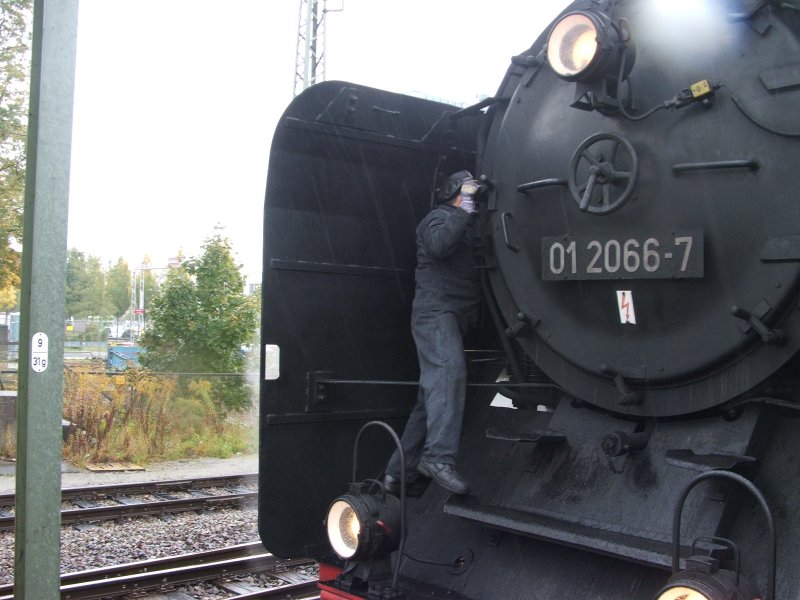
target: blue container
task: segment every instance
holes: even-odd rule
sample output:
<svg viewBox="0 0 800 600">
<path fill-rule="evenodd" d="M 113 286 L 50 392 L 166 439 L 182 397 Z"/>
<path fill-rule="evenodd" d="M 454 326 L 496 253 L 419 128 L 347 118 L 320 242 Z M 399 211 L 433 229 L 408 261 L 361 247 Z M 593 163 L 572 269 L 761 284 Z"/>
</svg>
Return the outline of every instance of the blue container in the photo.
<svg viewBox="0 0 800 600">
<path fill-rule="evenodd" d="M 107 365 L 108 370 L 117 370 L 121 371 L 131 367 L 139 367 L 138 355 L 145 350 L 139 346 L 108 346 Z"/>
</svg>

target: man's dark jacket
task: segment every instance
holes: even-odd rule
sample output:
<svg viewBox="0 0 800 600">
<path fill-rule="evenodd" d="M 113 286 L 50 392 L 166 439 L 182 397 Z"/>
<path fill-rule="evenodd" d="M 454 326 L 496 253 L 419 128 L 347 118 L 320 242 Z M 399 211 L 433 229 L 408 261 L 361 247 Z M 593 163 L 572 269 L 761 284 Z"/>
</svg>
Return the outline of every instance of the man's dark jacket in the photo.
<svg viewBox="0 0 800 600">
<path fill-rule="evenodd" d="M 414 314 L 451 312 L 456 315 L 463 330 L 477 321 L 480 291 L 475 251 L 476 239 L 472 226 L 473 216 L 460 208 L 447 204 L 440 204 L 423 219 L 416 229 L 417 250 L 416 289 L 413 305 Z"/>
</svg>

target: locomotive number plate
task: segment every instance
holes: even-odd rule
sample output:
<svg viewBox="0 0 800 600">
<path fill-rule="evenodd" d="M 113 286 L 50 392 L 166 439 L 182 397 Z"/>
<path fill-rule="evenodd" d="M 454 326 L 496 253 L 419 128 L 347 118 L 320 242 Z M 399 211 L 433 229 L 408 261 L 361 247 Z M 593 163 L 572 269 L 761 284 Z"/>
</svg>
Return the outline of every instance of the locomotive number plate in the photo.
<svg viewBox="0 0 800 600">
<path fill-rule="evenodd" d="M 704 259 L 703 234 L 702 230 L 685 230 L 662 234 L 634 237 L 615 237 L 599 235 L 586 235 L 547 237 L 542 238 L 542 276 L 544 280 L 649 279 L 702 278 L 703 274 Z"/>
</svg>

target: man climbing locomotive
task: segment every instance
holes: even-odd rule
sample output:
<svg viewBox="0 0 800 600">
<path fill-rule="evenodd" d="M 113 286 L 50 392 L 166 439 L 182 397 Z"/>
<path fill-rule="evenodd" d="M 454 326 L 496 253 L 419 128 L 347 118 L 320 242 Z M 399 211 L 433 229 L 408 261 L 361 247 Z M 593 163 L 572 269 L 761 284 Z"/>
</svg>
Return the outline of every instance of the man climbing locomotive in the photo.
<svg viewBox="0 0 800 600">
<path fill-rule="evenodd" d="M 422 220 L 416 231 L 417 256 L 416 287 L 412 310 L 411 326 L 419 360 L 420 382 L 417 402 L 410 416 L 401 440 L 407 466 L 419 472 L 407 480 L 409 495 L 417 495 L 423 491 L 427 481 L 418 475 L 431 479 L 449 491 L 458 494 L 468 494 L 469 484 L 455 469 L 465 401 L 467 372 L 462 336 L 476 323 L 480 298 L 480 290 L 475 254 L 476 237 L 472 226 L 476 212 L 475 197 L 479 187 L 469 171 L 460 171 L 451 175 L 438 193 L 438 205 Z M 396 494 L 400 492 L 400 455 L 396 450 L 388 465 L 384 481 L 387 490 Z"/>
</svg>

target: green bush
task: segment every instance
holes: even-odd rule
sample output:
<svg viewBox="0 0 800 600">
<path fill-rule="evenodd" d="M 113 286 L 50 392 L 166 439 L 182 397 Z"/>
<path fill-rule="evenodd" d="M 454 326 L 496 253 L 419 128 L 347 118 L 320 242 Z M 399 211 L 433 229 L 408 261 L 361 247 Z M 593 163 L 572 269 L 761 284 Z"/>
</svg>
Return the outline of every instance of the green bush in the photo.
<svg viewBox="0 0 800 600">
<path fill-rule="evenodd" d="M 146 371 L 130 370 L 121 375 L 111 376 L 68 371 L 65 377 L 64 416 L 73 424 L 74 432 L 64 445 L 65 458 L 79 464 L 102 461 L 130 461 L 146 464 L 153 461 L 205 456 L 225 458 L 235 454 L 254 452 L 257 446 L 253 432 L 245 425 L 230 418 L 214 394 L 214 387 L 209 380 L 197 379 L 184 386 L 178 386 L 175 376 L 152 376 Z"/>
</svg>

